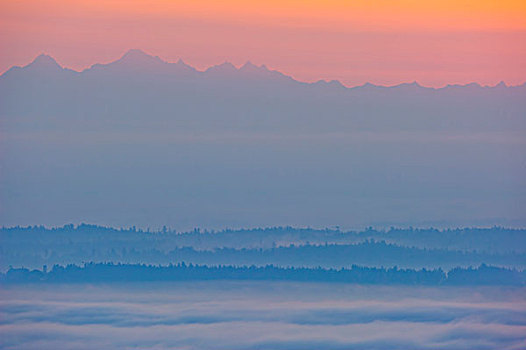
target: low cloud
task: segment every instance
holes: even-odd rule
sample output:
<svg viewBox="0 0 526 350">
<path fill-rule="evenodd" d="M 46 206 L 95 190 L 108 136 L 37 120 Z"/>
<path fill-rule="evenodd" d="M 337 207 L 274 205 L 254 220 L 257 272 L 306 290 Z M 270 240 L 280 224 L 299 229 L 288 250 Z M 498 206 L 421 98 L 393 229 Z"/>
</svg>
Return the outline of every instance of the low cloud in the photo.
<svg viewBox="0 0 526 350">
<path fill-rule="evenodd" d="M 245 349 L 263 350 L 358 349 L 511 349 L 524 348 L 526 329 L 526 302 L 524 288 L 486 288 L 475 291 L 468 288 L 370 287 L 327 284 L 228 282 L 202 282 L 198 283 L 168 283 L 137 285 L 91 286 L 50 286 L 38 289 L 31 287 L 10 287 L 0 290 L 0 348 L 5 349 L 140 349 Z"/>
</svg>

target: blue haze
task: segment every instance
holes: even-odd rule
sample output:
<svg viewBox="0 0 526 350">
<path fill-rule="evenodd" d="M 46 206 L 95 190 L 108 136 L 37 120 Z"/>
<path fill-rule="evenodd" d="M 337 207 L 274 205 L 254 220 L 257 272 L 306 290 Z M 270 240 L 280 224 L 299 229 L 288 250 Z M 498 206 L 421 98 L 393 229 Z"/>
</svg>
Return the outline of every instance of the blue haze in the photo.
<svg viewBox="0 0 526 350">
<path fill-rule="evenodd" d="M 117 263 L 167 265 L 181 262 L 206 265 L 263 266 L 267 265 L 304 267 L 349 268 L 353 265 L 360 265 L 380 267 L 421 268 L 440 268 L 447 270 L 460 266 L 467 267 L 485 264 L 522 269 L 526 268 L 526 230 L 501 228 L 441 230 L 431 229 L 391 229 L 387 231 L 368 230 L 360 232 L 345 232 L 337 230 L 298 229 L 289 227 L 245 230 L 227 230 L 216 232 L 206 232 L 196 231 L 181 233 L 170 231 L 146 232 L 135 229 L 119 229 L 90 225 L 68 225 L 60 228 L 28 227 L 17 227 L 0 229 L 0 271 L 6 271 L 9 266 L 41 269 L 43 265 L 51 266 L 55 265 L 80 264 L 87 262 L 112 262 Z"/>
<path fill-rule="evenodd" d="M 526 224 L 526 86 L 508 87 L 503 84 L 487 88 L 474 84 L 431 89 L 413 83 L 390 87 L 367 85 L 348 89 L 337 82 L 300 83 L 278 72 L 248 64 L 238 69 L 226 63 L 201 72 L 181 62 L 171 64 L 133 49 L 117 61 L 78 72 L 60 67 L 50 56 L 41 55 L 30 66 L 12 68 L 0 77 L 0 224 L 7 226 L 35 224 L 56 225 L 85 222 L 115 226 L 161 227 L 165 225 L 178 229 L 239 227 L 294 226 L 361 228 L 368 226 L 429 226 L 444 227 L 500 225 L 522 227 Z"/>
</svg>

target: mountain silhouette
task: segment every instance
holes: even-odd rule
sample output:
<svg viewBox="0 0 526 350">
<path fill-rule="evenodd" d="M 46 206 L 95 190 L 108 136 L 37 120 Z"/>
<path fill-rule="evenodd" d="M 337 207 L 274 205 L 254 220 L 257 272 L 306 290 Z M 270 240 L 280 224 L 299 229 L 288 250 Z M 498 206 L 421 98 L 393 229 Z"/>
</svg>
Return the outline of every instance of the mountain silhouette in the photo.
<svg viewBox="0 0 526 350">
<path fill-rule="evenodd" d="M 0 77 L 0 91 L 7 101 L 0 109 L 3 118 L 13 115 L 40 115 L 51 115 L 55 118 L 63 117 L 66 124 L 74 120 L 79 111 L 90 116 L 93 124 L 104 124 L 106 120 L 136 121 L 145 126 L 161 119 L 179 129 L 191 125 L 198 128 L 222 130 L 283 131 L 290 130 L 316 132 L 339 132 L 364 130 L 427 130 L 431 131 L 460 130 L 525 130 L 526 126 L 523 115 L 526 86 L 509 87 L 502 83 L 494 87 L 483 87 L 477 84 L 451 85 L 439 89 L 424 87 L 415 82 L 386 87 L 370 84 L 349 88 L 336 81 L 300 82 L 280 72 L 248 62 L 238 68 L 227 62 L 199 71 L 180 60 L 175 63 L 170 63 L 134 48 L 115 61 L 105 64 L 96 64 L 80 72 L 62 68 L 51 56 L 41 55 L 27 66 L 12 68 Z"/>
<path fill-rule="evenodd" d="M 154 67 L 164 67 L 168 64 L 162 60 L 157 56 L 152 56 L 147 54 L 140 50 L 134 49 L 128 51 L 119 59 L 108 64 L 96 64 L 87 70 L 88 71 L 95 69 L 99 69 L 103 68 L 108 69 L 134 69 L 138 70 L 143 69 L 148 69 Z"/>
<path fill-rule="evenodd" d="M 121 58 L 106 64 L 95 64 L 88 68 L 78 72 L 61 67 L 54 58 L 46 54 L 40 54 L 29 64 L 23 67 L 13 67 L 0 76 L 1 80 L 22 78 L 19 74 L 31 74 L 35 77 L 39 75 L 66 72 L 72 76 L 76 73 L 83 75 L 90 75 L 96 72 L 135 74 L 140 75 L 149 74 L 190 75 L 208 78 L 241 79 L 251 78 L 257 80 L 287 83 L 293 82 L 299 86 L 311 86 L 316 88 L 332 90 L 336 89 L 355 90 L 380 91 L 386 88 L 390 90 L 396 89 L 408 92 L 415 92 L 421 90 L 436 90 L 461 89 L 466 90 L 509 89 L 507 88 L 526 90 L 526 84 L 509 88 L 503 81 L 494 86 L 482 86 L 477 83 L 447 85 L 442 88 L 425 88 L 415 81 L 411 83 L 403 83 L 389 87 L 367 83 L 361 86 L 351 87 L 346 87 L 340 82 L 336 80 L 320 80 L 313 83 L 306 83 L 298 81 L 289 76 L 278 71 L 268 69 L 265 65 L 258 66 L 248 61 L 238 68 L 228 61 L 211 67 L 203 71 L 199 71 L 186 63 L 181 59 L 174 63 L 166 62 L 158 56 L 150 55 L 139 49 L 130 49 Z"/>
<path fill-rule="evenodd" d="M 80 72 L 61 67 L 52 57 L 42 54 L 25 67 L 13 67 L 0 77 L 0 92 L 5 99 L 0 109 L 1 118 L 36 118 L 43 123 L 47 115 L 68 128 L 78 128 L 78 114 L 88 115 L 92 127 L 107 127 L 110 119 L 113 126 L 127 124 L 150 128 L 154 125 L 190 131 L 207 130 L 215 132 L 259 132 L 330 133 L 374 131 L 484 132 L 526 130 L 526 122 L 524 117 L 526 85 L 510 87 L 502 82 L 490 88 L 475 83 L 432 88 L 422 86 L 416 81 L 388 87 L 370 84 L 349 88 L 336 80 L 307 83 L 298 81 L 280 72 L 248 62 L 238 68 L 228 61 L 201 71 L 181 61 L 170 63 L 137 49 L 132 49 L 115 61 L 105 64 L 96 64 Z"/>
<path fill-rule="evenodd" d="M 38 56 L 26 67 L 28 68 L 40 70 L 61 70 L 62 68 L 56 61 L 55 59 L 50 56 L 46 54 L 42 54 Z"/>
<path fill-rule="evenodd" d="M 23 67 L 14 66 L 0 76 L 0 81 L 10 81 L 6 84 L 13 83 L 20 83 L 20 80 L 30 79 L 39 79 L 43 77 L 47 77 L 51 79 L 61 77 L 67 74 L 74 75 L 76 72 L 66 69 L 59 65 L 54 58 L 46 54 L 40 54 L 29 64 Z"/>
</svg>

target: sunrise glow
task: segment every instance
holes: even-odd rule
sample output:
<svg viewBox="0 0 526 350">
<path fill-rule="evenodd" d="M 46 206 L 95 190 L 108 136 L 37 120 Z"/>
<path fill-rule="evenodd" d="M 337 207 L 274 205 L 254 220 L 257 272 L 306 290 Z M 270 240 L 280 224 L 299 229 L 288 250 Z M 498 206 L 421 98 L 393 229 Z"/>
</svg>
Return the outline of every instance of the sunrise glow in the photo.
<svg viewBox="0 0 526 350">
<path fill-rule="evenodd" d="M 337 79 L 349 86 L 370 82 L 389 85 L 414 80 L 428 86 L 440 86 L 450 83 L 470 83 L 495 84 L 502 80 L 509 84 L 522 84 L 526 75 L 526 3 L 522 1 L 343 1 L 339 0 L 323 1 L 266 1 L 250 2 L 233 0 L 192 2 L 159 0 L 105 1 L 22 0 L 2 2 L 0 14 L 0 71 L 6 71 L 10 66 L 28 64 L 38 53 L 47 52 L 67 67 L 80 70 L 98 62 L 107 62 L 117 58 L 130 48 L 139 48 L 170 61 L 181 59 L 201 69 L 227 60 L 239 66 L 248 60 L 280 70 L 300 80 Z"/>
</svg>

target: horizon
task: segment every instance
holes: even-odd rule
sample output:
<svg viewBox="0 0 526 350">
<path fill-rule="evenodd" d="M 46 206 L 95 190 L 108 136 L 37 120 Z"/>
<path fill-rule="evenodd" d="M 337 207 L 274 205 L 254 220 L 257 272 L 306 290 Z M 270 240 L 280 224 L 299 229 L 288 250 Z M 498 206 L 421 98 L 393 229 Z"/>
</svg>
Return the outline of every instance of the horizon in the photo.
<svg viewBox="0 0 526 350">
<path fill-rule="evenodd" d="M 116 226 L 84 222 L 72 223 L 72 222 L 55 225 L 31 224 L 5 226 L 5 225 L 0 226 L 0 230 L 7 230 L 20 229 L 24 230 L 39 229 L 50 230 L 71 229 L 76 230 L 82 228 L 96 228 L 119 231 L 130 231 L 140 233 L 151 233 L 155 234 L 160 233 L 187 234 L 199 233 L 214 234 L 226 232 L 260 231 L 279 230 L 288 229 L 301 231 L 306 230 L 325 232 L 354 233 L 362 233 L 370 231 L 386 232 L 399 230 L 404 231 L 411 230 L 418 231 L 435 230 L 439 232 L 466 230 L 501 230 L 526 231 L 526 225 L 519 226 L 507 225 L 486 225 L 444 226 L 427 224 L 418 226 L 401 224 L 388 226 L 384 225 L 365 225 L 360 228 L 347 228 L 336 225 L 315 227 L 309 226 L 297 226 L 293 225 L 281 226 L 269 226 L 225 227 L 211 228 L 196 227 L 185 230 L 179 230 L 168 225 L 156 226 L 139 226 L 135 225 L 129 226 Z"/>
<path fill-rule="evenodd" d="M 181 57 L 174 60 L 167 60 L 158 55 L 152 54 L 142 49 L 136 48 L 130 48 L 118 57 L 106 62 L 93 62 L 86 66 L 78 68 L 73 68 L 63 63 L 56 57 L 44 51 L 36 55 L 29 63 L 23 64 L 15 64 L 0 72 L 0 77 L 4 75 L 14 68 L 25 68 L 33 64 L 43 57 L 52 59 L 59 67 L 78 73 L 82 73 L 88 71 L 94 67 L 107 65 L 118 62 L 130 54 L 136 54 L 148 56 L 149 58 L 158 59 L 163 63 L 170 64 L 183 64 L 191 68 L 200 73 L 204 73 L 212 68 L 227 65 L 231 65 L 238 71 L 244 67 L 251 65 L 261 69 L 265 69 L 270 72 L 275 72 L 280 73 L 300 83 L 310 84 L 314 84 L 322 82 L 329 83 L 337 82 L 347 89 L 353 89 L 368 86 L 389 88 L 407 85 L 416 85 L 423 88 L 429 89 L 438 90 L 450 87 L 462 87 L 475 86 L 485 88 L 495 88 L 502 85 L 506 87 L 522 87 L 526 85 L 526 78 L 515 84 L 509 84 L 504 80 L 500 80 L 493 84 L 486 84 L 476 81 L 471 81 L 463 83 L 449 83 L 447 82 L 442 85 L 424 85 L 416 80 L 401 81 L 390 85 L 377 84 L 369 81 L 367 81 L 359 85 L 347 85 L 337 79 L 329 79 L 321 77 L 310 81 L 297 79 L 292 75 L 286 72 L 270 67 L 264 63 L 257 65 L 248 60 L 243 63 L 236 65 L 227 60 L 223 61 L 219 63 L 199 68 L 193 65 Z"/>
</svg>

